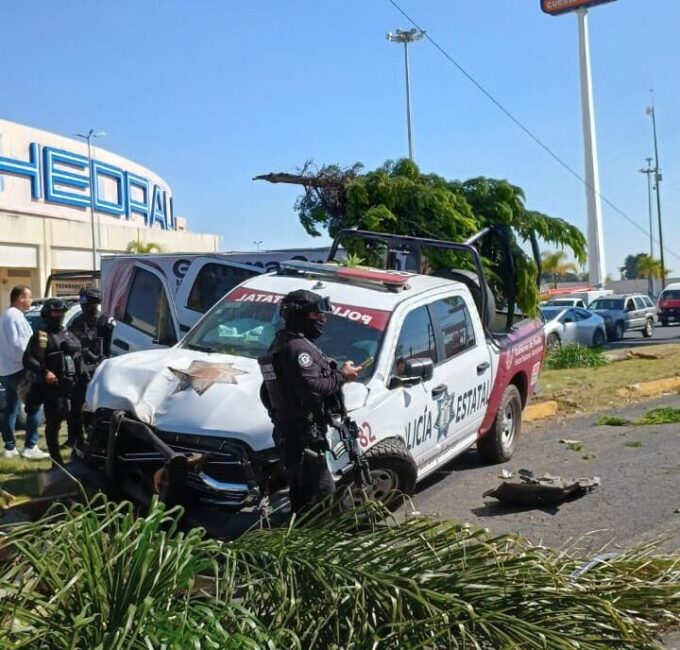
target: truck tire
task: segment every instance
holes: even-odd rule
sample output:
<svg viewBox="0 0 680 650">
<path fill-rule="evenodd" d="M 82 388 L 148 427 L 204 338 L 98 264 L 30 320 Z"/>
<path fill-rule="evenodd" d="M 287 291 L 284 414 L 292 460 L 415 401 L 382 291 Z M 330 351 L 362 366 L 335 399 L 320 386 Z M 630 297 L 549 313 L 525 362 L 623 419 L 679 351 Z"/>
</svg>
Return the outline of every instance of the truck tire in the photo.
<svg viewBox="0 0 680 650">
<path fill-rule="evenodd" d="M 497 415 L 489 431 L 477 441 L 477 448 L 484 461 L 491 464 L 497 464 L 510 460 L 514 452 L 521 433 L 522 401 L 520 393 L 515 384 L 508 385 L 503 394 Z"/>
<path fill-rule="evenodd" d="M 403 496 L 410 496 L 413 492 L 415 487 L 417 474 L 417 467 L 411 455 L 402 440 L 395 438 L 389 438 L 379 442 L 365 452 L 365 456 L 368 460 L 373 484 L 367 490 L 368 497 L 379 501 L 392 510 L 397 508 L 403 503 Z M 348 510 L 353 506 L 359 506 L 363 501 L 363 494 L 353 487 L 351 476 L 346 478 L 338 489 L 344 491 L 340 497 L 339 506 L 342 511 Z"/>
<path fill-rule="evenodd" d="M 645 326 L 642 332 L 643 337 L 647 338 L 651 338 L 653 335 L 654 331 L 654 327 L 653 322 L 651 319 L 647 319 Z"/>
<path fill-rule="evenodd" d="M 614 341 L 618 341 L 622 340 L 624 335 L 625 329 L 623 321 L 618 321 L 615 325 L 612 339 L 613 338 Z"/>
<path fill-rule="evenodd" d="M 668 319 L 662 317 L 661 321 L 661 325 L 664 327 L 667 327 L 669 323 Z"/>
</svg>

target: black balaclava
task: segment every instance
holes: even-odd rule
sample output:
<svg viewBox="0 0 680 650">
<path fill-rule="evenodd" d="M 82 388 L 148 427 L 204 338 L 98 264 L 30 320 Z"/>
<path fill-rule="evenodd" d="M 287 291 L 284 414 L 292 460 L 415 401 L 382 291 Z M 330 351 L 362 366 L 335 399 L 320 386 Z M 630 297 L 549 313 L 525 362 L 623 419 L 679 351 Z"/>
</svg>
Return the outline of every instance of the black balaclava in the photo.
<svg viewBox="0 0 680 650">
<path fill-rule="evenodd" d="M 52 333 L 57 333 L 62 330 L 62 325 L 64 318 L 64 312 L 54 312 L 50 311 L 52 312 L 47 312 L 43 318 L 47 326 L 47 330 Z"/>
<path fill-rule="evenodd" d="M 324 313 L 320 314 L 318 319 L 310 319 L 308 311 L 290 311 L 285 318 L 286 328 L 289 331 L 303 334 L 308 340 L 314 340 L 318 338 L 322 335 L 326 319 Z"/>
</svg>

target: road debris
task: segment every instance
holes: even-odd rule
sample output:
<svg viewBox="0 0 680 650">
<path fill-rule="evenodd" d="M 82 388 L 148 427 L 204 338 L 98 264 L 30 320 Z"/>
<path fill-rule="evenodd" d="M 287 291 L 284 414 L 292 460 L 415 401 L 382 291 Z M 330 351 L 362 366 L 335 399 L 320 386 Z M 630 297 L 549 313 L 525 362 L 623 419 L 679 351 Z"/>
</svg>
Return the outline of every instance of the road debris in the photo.
<svg viewBox="0 0 680 650">
<path fill-rule="evenodd" d="M 517 472 L 521 482 L 504 482 L 498 487 L 483 494 L 484 497 L 492 497 L 504 502 L 527 506 L 537 506 L 552 505 L 583 496 L 601 484 L 600 477 L 578 478 L 564 478 L 546 473 L 541 477 L 535 477 L 532 471 L 524 469 Z"/>
</svg>

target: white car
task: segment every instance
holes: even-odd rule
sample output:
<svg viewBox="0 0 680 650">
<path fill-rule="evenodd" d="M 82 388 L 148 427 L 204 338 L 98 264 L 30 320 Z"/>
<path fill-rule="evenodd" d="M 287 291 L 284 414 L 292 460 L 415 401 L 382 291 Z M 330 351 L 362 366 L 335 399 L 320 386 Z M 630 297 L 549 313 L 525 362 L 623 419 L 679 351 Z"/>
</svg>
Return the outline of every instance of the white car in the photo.
<svg viewBox="0 0 680 650">
<path fill-rule="evenodd" d="M 602 346 L 606 341 L 606 326 L 603 318 L 589 310 L 575 307 L 548 307 L 542 306 L 540 310 L 545 322 L 544 329 L 546 337 L 546 346 L 550 351 L 562 346 L 577 343 L 588 346 Z"/>
<path fill-rule="evenodd" d="M 585 302 L 582 298 L 570 298 L 567 297 L 563 298 L 554 298 L 542 303 L 541 307 L 579 307 L 584 309 L 588 307 Z"/>
</svg>

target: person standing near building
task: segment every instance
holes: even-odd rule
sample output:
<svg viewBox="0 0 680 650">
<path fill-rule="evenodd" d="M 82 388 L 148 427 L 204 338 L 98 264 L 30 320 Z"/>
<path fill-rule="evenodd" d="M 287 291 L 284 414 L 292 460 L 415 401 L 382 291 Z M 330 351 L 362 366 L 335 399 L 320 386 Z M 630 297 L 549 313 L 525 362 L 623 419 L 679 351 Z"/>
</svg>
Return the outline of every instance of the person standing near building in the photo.
<svg viewBox="0 0 680 650">
<path fill-rule="evenodd" d="M 38 329 L 30 338 L 23 359 L 25 369 L 30 372 L 34 380 L 26 398 L 26 414 L 36 412 L 43 404 L 45 415 L 45 437 L 54 468 L 62 465 L 58 436 L 62 422 L 68 417 L 70 397 L 82 371 L 81 346 L 77 337 L 63 327 L 63 320 L 68 307 L 63 300 L 56 298 L 46 300 L 41 310 L 41 315 L 45 325 L 45 329 Z"/>
<path fill-rule="evenodd" d="M 74 319 L 68 328 L 79 340 L 82 348 L 83 371 L 78 380 L 71 396 L 68 426 L 68 437 L 67 446 L 80 446 L 83 440 L 82 408 L 84 404 L 87 387 L 96 369 L 101 362 L 111 356 L 111 343 L 113 327 L 113 319 L 99 312 L 99 307 L 101 303 L 101 295 L 99 289 L 89 288 L 80 290 L 80 304 L 83 312 Z"/>
<path fill-rule="evenodd" d="M 21 452 L 16 448 L 15 427 L 20 408 L 20 402 L 17 392 L 18 386 L 23 374 L 23 355 L 33 331 L 23 314 L 32 306 L 32 291 L 27 285 L 14 286 L 10 293 L 10 306 L 0 320 L 0 381 L 6 392 L 6 407 L 2 417 L 2 437 L 4 445 L 4 458 L 11 458 L 20 456 L 33 460 L 41 460 L 49 456 L 37 446 L 38 438 L 39 412 L 27 414 L 25 444 Z"/>
<path fill-rule="evenodd" d="M 280 304 L 285 327 L 278 331 L 267 353 L 258 359 L 264 380 L 260 393 L 261 399 L 268 411 L 274 426 L 273 439 L 281 454 L 289 485 L 289 495 L 292 512 L 300 512 L 313 506 L 333 494 L 336 485 L 326 463 L 325 452 L 329 449 L 326 437 L 329 404 L 345 383 L 357 380 L 362 368 L 347 360 L 340 369 L 312 342 L 322 335 L 327 315 L 332 310 L 329 300 L 311 291 L 297 290 L 284 297 Z"/>
</svg>

